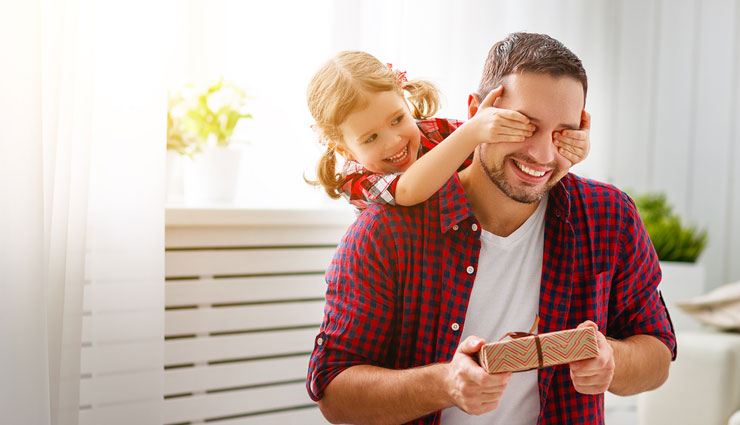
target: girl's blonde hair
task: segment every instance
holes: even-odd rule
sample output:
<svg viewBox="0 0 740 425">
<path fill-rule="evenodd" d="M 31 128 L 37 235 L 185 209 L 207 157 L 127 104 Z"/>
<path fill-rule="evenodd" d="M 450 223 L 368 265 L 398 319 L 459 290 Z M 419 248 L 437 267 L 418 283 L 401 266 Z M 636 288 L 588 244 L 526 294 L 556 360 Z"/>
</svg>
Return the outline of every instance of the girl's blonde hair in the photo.
<svg viewBox="0 0 740 425">
<path fill-rule="evenodd" d="M 317 164 L 317 181 L 305 180 L 310 184 L 323 186 L 329 196 L 335 199 L 341 197 L 341 189 L 345 182 L 345 178 L 337 173 L 335 145 L 346 146 L 339 128 L 349 114 L 367 106 L 368 102 L 367 94 L 388 91 L 393 91 L 406 98 L 410 105 L 412 114 L 415 119 L 424 119 L 432 116 L 437 112 L 440 103 L 438 91 L 432 83 L 424 80 L 406 80 L 405 73 L 400 73 L 368 53 L 357 51 L 345 51 L 338 54 L 321 67 L 313 77 L 307 89 L 307 101 L 310 112 L 315 121 L 314 128 L 322 136 L 328 147 Z"/>
</svg>

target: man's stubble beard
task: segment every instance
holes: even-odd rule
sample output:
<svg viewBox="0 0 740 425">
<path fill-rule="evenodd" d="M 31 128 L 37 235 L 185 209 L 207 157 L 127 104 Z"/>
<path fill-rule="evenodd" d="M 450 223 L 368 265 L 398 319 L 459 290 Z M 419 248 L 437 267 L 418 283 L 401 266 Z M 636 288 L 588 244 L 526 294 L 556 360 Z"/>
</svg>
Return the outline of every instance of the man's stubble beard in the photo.
<svg viewBox="0 0 740 425">
<path fill-rule="evenodd" d="M 556 163 L 546 164 L 552 168 L 550 178 L 542 188 L 531 191 L 514 188 L 506 178 L 504 170 L 505 166 L 509 158 L 515 159 L 519 158 L 522 162 L 537 163 L 531 158 L 522 154 L 510 154 L 504 157 L 500 165 L 490 169 L 482 159 L 482 155 L 479 151 L 478 159 L 482 168 L 489 178 L 505 195 L 511 199 L 521 203 L 530 204 L 540 201 L 549 190 L 558 182 L 562 176 L 562 170 L 558 167 Z M 556 175 L 561 177 L 555 179 Z"/>
</svg>

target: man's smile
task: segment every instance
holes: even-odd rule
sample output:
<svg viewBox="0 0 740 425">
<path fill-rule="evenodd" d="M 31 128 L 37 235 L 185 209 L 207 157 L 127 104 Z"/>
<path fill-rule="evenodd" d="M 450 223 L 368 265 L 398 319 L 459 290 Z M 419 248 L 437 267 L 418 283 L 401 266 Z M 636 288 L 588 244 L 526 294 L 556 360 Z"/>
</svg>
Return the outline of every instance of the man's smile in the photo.
<svg viewBox="0 0 740 425">
<path fill-rule="evenodd" d="M 547 180 L 552 172 L 552 168 L 541 167 L 530 165 L 526 165 L 521 162 L 511 158 L 511 163 L 515 166 L 511 167 L 515 170 L 515 174 L 522 180 L 533 183 L 539 183 Z"/>
</svg>

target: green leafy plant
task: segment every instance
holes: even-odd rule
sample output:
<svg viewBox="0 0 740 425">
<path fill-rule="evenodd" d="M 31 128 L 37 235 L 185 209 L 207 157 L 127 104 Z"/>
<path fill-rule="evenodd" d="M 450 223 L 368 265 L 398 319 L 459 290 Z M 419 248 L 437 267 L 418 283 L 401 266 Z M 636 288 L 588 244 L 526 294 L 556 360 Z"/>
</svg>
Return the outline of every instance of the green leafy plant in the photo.
<svg viewBox="0 0 740 425">
<path fill-rule="evenodd" d="M 672 206 L 668 204 L 665 194 L 659 193 L 647 193 L 634 197 L 634 201 L 659 258 L 662 261 L 695 262 L 705 247 L 708 237 L 706 229 L 699 229 L 695 226 L 684 224 L 678 214 L 673 213 Z"/>
<path fill-rule="evenodd" d="M 170 93 L 169 101 L 168 116 L 167 148 L 176 151 L 181 154 L 190 156 L 201 151 L 210 143 L 220 146 L 227 146 L 230 142 L 235 128 L 240 119 L 253 118 L 250 114 L 244 112 L 247 98 L 246 93 L 240 88 L 232 84 L 226 83 L 222 79 L 201 91 L 196 90 L 193 86 L 186 86 L 178 92 Z"/>
</svg>

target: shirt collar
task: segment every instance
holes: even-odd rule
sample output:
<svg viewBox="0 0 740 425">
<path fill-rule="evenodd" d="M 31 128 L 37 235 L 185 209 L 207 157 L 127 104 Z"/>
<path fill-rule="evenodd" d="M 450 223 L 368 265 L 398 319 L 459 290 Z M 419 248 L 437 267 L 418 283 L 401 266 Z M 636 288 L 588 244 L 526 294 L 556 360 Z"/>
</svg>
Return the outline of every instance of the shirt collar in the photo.
<svg viewBox="0 0 740 425">
<path fill-rule="evenodd" d="M 441 229 L 443 233 L 448 231 L 451 227 L 473 215 L 472 209 L 469 203 L 464 189 L 456 172 L 451 179 L 439 190 L 440 210 L 440 217 Z"/>
<path fill-rule="evenodd" d="M 454 225 L 474 215 L 471 207 L 469 203 L 464 189 L 460 181 L 457 172 L 439 191 L 441 227 L 442 232 L 446 232 Z M 566 221 L 569 219 L 571 207 L 570 194 L 568 190 L 572 177 L 569 172 L 550 190 L 549 194 L 547 210 L 547 215 L 553 215 Z"/>
<path fill-rule="evenodd" d="M 571 208 L 571 204 L 569 188 L 572 177 L 573 176 L 569 173 L 556 183 L 556 185 L 549 192 L 548 206 L 547 215 L 553 215 L 566 221 L 569 219 Z"/>
</svg>

